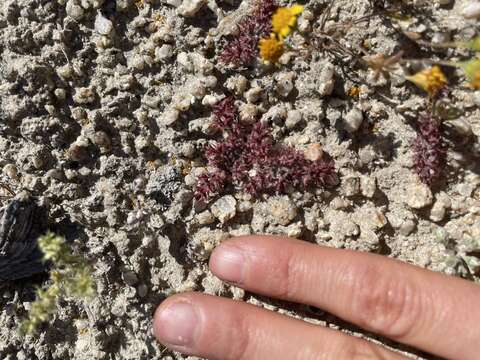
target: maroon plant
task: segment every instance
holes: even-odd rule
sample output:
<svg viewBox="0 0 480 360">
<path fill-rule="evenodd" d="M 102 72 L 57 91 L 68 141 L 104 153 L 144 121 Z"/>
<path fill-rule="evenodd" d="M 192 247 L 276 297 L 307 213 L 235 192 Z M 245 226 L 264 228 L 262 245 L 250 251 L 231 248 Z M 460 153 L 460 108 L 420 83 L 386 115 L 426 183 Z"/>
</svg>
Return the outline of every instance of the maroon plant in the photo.
<svg viewBox="0 0 480 360">
<path fill-rule="evenodd" d="M 225 133 L 226 137 L 221 141 L 207 147 L 205 153 L 208 165 L 212 170 L 201 175 L 198 180 L 195 195 L 196 200 L 205 201 L 213 195 L 223 192 L 228 183 L 232 183 L 252 195 L 257 196 L 262 193 L 287 193 L 291 188 L 304 189 L 315 186 L 322 186 L 336 183 L 336 176 L 334 162 L 326 154 L 321 158 L 315 161 L 308 160 L 304 157 L 303 153 L 292 147 L 275 144 L 269 126 L 260 122 L 248 126 L 243 124 L 239 121 L 237 109 L 232 98 L 225 98 L 214 108 L 214 125 Z"/>
<path fill-rule="evenodd" d="M 425 116 L 420 120 L 417 137 L 413 143 L 414 159 L 414 167 L 422 182 L 428 185 L 431 185 L 436 182 L 439 178 L 445 165 L 446 157 L 446 146 L 442 138 L 442 131 L 440 122 L 431 116 Z"/>
<path fill-rule="evenodd" d="M 269 35 L 271 31 L 271 18 L 277 7 L 274 0 L 259 0 L 250 15 L 241 20 L 238 25 L 238 36 L 231 38 L 224 47 L 220 55 L 220 60 L 227 64 L 232 64 L 236 66 L 245 66 L 251 63 L 257 55 L 258 51 L 257 45 L 259 40 Z"/>
</svg>

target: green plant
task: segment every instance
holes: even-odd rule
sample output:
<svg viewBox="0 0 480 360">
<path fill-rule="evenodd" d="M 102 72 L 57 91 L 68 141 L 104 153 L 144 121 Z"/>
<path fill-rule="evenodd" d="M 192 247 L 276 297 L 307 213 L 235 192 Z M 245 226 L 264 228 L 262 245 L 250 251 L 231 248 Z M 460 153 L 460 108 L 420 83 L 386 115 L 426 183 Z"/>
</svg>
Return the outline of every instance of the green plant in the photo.
<svg viewBox="0 0 480 360">
<path fill-rule="evenodd" d="M 40 324 L 48 320 L 55 311 L 58 300 L 63 297 L 89 298 L 95 295 L 95 288 L 90 266 L 83 257 L 71 253 L 70 246 L 66 243 L 64 238 L 53 233 L 49 233 L 39 238 L 38 243 L 39 247 L 43 253 L 43 260 L 52 264 L 50 272 L 50 280 L 51 284 L 47 289 L 37 289 L 37 298 L 32 304 L 28 318 L 23 321 L 20 326 L 21 333 L 26 334 L 34 333 Z"/>
</svg>

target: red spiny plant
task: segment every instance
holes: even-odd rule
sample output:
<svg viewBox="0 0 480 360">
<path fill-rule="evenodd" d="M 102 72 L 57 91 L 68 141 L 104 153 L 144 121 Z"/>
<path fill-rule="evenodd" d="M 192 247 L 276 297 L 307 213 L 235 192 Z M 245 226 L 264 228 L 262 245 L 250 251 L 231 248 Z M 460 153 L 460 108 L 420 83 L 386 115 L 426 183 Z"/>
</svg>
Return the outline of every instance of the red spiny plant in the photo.
<svg viewBox="0 0 480 360">
<path fill-rule="evenodd" d="M 255 196 L 265 193 L 287 193 L 291 188 L 306 189 L 313 186 L 335 185 L 337 179 L 333 160 L 325 156 L 315 161 L 308 160 L 304 157 L 303 153 L 292 147 L 275 144 L 268 125 L 258 122 L 251 126 L 244 125 L 239 121 L 237 109 L 232 98 L 225 98 L 214 109 L 215 126 L 226 133 L 226 137 L 221 141 L 207 147 L 205 151 L 205 156 L 209 166 L 212 170 L 201 175 L 198 180 L 194 198 L 200 201 L 206 201 L 213 195 L 219 194 L 224 191 L 227 184 L 232 183 L 247 192 Z"/>
<path fill-rule="evenodd" d="M 414 153 L 413 157 L 414 161 L 414 167 L 422 182 L 428 185 L 431 185 L 439 179 L 446 161 L 446 146 L 442 138 L 442 131 L 440 122 L 431 116 L 425 116 L 420 121 L 417 137 L 413 143 L 413 149 Z"/>
<path fill-rule="evenodd" d="M 251 63 L 256 56 L 258 51 L 257 46 L 259 40 L 264 37 L 267 37 L 271 31 L 271 18 L 277 7 L 275 0 L 257 0 L 257 3 L 250 15 L 240 21 L 238 25 L 238 36 L 229 40 L 220 54 L 220 60 L 227 64 L 232 64 L 236 66 L 245 66 Z"/>
</svg>

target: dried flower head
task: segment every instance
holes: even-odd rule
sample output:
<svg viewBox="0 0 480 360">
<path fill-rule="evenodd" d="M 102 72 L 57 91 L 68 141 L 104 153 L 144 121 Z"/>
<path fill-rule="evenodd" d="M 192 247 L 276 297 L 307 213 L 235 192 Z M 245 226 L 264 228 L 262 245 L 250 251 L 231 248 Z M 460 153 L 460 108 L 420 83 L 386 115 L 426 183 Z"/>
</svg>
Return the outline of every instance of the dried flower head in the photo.
<svg viewBox="0 0 480 360">
<path fill-rule="evenodd" d="M 274 33 L 280 38 L 284 38 L 288 36 L 296 25 L 298 15 L 302 13 L 305 7 L 297 4 L 290 7 L 282 7 L 278 8 L 272 17 L 272 28 Z"/>
<path fill-rule="evenodd" d="M 446 77 L 438 65 L 421 71 L 411 76 L 405 77 L 410 81 L 428 93 L 432 97 L 436 95 L 439 91 L 447 85 L 447 81 Z"/>
<path fill-rule="evenodd" d="M 387 79 L 390 77 L 390 73 L 394 71 L 396 66 L 402 59 L 403 55 L 403 51 L 399 51 L 398 53 L 388 57 L 384 54 L 381 53 L 364 57 L 363 59 L 366 63 L 374 72 L 374 80 L 378 80 L 380 75 Z"/>
<path fill-rule="evenodd" d="M 472 60 L 465 62 L 459 64 L 465 73 L 466 77 L 472 87 L 477 90 L 480 89 L 480 59 L 472 59 Z"/>
<path fill-rule="evenodd" d="M 271 34 L 269 38 L 260 39 L 259 44 L 260 56 L 263 62 L 268 64 L 269 63 L 276 63 L 284 51 L 283 41 L 278 39 L 274 34 Z"/>
</svg>

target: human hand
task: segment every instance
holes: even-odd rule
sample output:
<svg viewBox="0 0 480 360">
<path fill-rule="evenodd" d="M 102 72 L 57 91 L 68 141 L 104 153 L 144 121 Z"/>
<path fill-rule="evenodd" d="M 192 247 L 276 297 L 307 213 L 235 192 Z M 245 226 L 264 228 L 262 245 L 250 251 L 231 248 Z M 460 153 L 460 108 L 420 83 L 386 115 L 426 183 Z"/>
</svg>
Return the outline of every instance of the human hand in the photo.
<svg viewBox="0 0 480 360">
<path fill-rule="evenodd" d="M 480 359 L 480 286 L 464 280 L 436 273 L 378 255 L 323 247 L 288 238 L 265 236 L 248 236 L 228 240 L 215 249 L 210 260 L 210 268 L 215 275 L 249 291 L 289 301 L 308 304 L 329 312 L 364 329 L 442 357 L 452 359 Z M 291 318 L 238 301 L 197 293 L 182 293 L 165 300 L 156 311 L 154 322 L 154 332 L 158 340 L 173 350 L 210 359 L 232 360 L 299 359 L 407 359 L 401 355 L 367 341 L 336 331 Z"/>
</svg>

